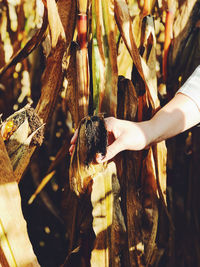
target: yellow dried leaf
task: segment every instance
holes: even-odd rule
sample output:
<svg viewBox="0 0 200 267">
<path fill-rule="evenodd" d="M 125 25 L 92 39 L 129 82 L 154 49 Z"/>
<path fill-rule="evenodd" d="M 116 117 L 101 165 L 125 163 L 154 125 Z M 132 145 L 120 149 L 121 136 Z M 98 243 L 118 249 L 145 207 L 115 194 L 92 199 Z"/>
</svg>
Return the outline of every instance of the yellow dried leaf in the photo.
<svg viewBox="0 0 200 267">
<path fill-rule="evenodd" d="M 59 38 L 60 38 L 64 40 L 66 39 L 65 34 L 65 32 L 61 21 L 60 18 L 57 7 L 55 0 L 47 0 L 48 17 L 51 33 L 52 45 L 53 49 L 55 47 L 57 43 Z"/>
<path fill-rule="evenodd" d="M 42 190 L 50 180 L 51 180 L 55 173 L 55 171 L 53 171 L 51 172 L 44 177 L 34 193 L 30 198 L 28 202 L 29 205 L 33 203 L 33 202 L 37 196 Z"/>
</svg>

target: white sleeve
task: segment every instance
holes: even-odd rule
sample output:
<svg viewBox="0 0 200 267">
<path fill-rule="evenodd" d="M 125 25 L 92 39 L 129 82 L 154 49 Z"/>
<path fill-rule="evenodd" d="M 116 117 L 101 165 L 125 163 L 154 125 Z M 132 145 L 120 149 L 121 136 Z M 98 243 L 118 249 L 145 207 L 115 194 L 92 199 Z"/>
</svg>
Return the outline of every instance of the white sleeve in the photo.
<svg viewBox="0 0 200 267">
<path fill-rule="evenodd" d="M 200 64 L 191 75 L 177 92 L 177 93 L 181 93 L 186 95 L 192 99 L 195 102 L 199 109 L 200 109 Z"/>
</svg>

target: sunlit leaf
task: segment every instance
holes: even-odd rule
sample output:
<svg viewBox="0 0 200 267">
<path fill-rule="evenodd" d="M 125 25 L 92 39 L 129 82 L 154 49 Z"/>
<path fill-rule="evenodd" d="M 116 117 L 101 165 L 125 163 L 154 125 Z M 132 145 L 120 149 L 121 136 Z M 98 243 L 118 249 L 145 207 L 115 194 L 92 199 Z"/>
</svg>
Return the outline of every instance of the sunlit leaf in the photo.
<svg viewBox="0 0 200 267">
<path fill-rule="evenodd" d="M 51 32 L 51 37 L 52 45 L 53 49 L 55 47 L 57 43 L 59 38 L 63 39 L 64 40 L 66 39 L 65 34 L 65 32 L 61 21 L 60 18 L 57 7 L 55 0 L 47 0 L 48 19 Z"/>
<path fill-rule="evenodd" d="M 33 202 L 37 196 L 50 180 L 51 180 L 55 173 L 55 171 L 52 171 L 43 178 L 40 184 L 37 188 L 35 192 L 33 194 L 28 201 L 28 203 L 29 205 L 33 203 Z"/>
<path fill-rule="evenodd" d="M 143 80 L 148 94 L 149 94 L 149 90 L 152 86 L 151 82 L 149 80 L 147 76 L 146 78 L 146 73 L 148 73 L 146 69 L 146 65 L 144 61 L 141 58 L 137 47 L 135 41 L 132 28 L 132 23 L 129 12 L 128 7 L 125 0 L 121 1 L 117 0 L 115 0 L 115 13 L 117 24 L 119 28 L 120 32 L 129 52 L 138 71 L 140 75 Z M 154 106 L 153 100 L 152 99 L 150 94 L 149 96 L 149 100 L 152 106 Z"/>
<path fill-rule="evenodd" d="M 114 14 L 114 2 L 110 0 L 108 1 L 103 1 L 97 2 L 96 7 L 101 17 L 97 22 L 96 28 L 97 30 L 97 42 L 99 46 L 99 52 L 103 57 L 103 61 L 105 69 L 103 74 L 103 78 L 100 82 L 99 107 L 99 112 L 104 112 L 108 115 L 115 115 L 117 106 L 117 82 L 118 78 L 117 61 L 116 33 Z M 101 39 L 99 35 L 100 31 L 99 30 L 103 31 L 103 38 Z M 103 51 L 103 55 L 102 55 L 101 51 Z"/>
<path fill-rule="evenodd" d="M 14 55 L 4 67 L 0 69 L 0 76 L 7 71 L 7 69 L 16 64 L 24 59 L 40 44 L 43 39 L 45 35 L 48 24 L 47 21 L 47 12 L 44 12 L 43 23 L 43 24 L 40 30 L 39 29 L 36 33 L 27 43 L 20 51 L 18 51 L 16 55 Z"/>
</svg>

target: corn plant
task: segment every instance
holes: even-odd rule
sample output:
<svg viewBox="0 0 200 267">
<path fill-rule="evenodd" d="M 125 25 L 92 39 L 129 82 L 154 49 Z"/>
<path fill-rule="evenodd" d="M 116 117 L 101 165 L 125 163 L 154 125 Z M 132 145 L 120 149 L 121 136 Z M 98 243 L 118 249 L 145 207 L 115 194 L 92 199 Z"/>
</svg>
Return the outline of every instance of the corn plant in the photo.
<svg viewBox="0 0 200 267">
<path fill-rule="evenodd" d="M 55 266 L 133 266 L 199 266 L 199 223 L 198 164 L 199 154 L 198 127 L 171 140 L 153 145 L 147 149 L 139 152 L 125 151 L 116 156 L 111 162 L 96 165 L 93 161 L 96 152 L 105 154 L 107 141 L 104 117 L 111 116 L 136 122 L 150 119 L 162 105 L 169 101 L 199 63 L 199 1 L 111 0 L 76 0 L 8 1 L 0 1 L 1 14 L 0 19 L 0 110 L 3 115 L 1 124 L 0 155 L 2 164 L 9 166 L 8 170 L 0 167 L 0 178 L 2 190 L 7 191 L 6 186 L 12 181 L 15 185 L 15 193 L 19 195 L 17 183 L 21 191 L 22 204 L 29 215 L 32 206 L 40 202 L 63 229 L 62 256 L 56 257 L 55 246 L 52 255 Z M 7 240 L 8 226 L 13 224 L 2 215 L 0 219 L 0 230 L 4 239 L 0 244 L 0 263 L 9 266 L 44 265 L 50 264 L 46 258 L 42 256 L 41 247 L 47 246 L 48 242 L 42 242 L 39 250 L 31 231 L 29 242 L 25 228 L 23 233 L 25 245 L 30 246 L 30 257 L 24 255 L 24 259 L 17 257 L 16 243 L 12 241 L 12 234 Z M 78 138 L 71 158 L 68 152 L 72 135 L 76 128 L 78 132 Z M 27 179 L 33 181 L 34 189 L 25 196 Z M 2 202 L 5 209 L 11 201 L 9 194 L 2 195 Z M 24 219 L 21 213 L 18 214 L 22 224 Z M 31 225 L 31 219 L 27 218 L 27 225 Z M 45 228 L 48 234 L 54 234 L 49 230 Z M 53 196 L 58 195 L 56 202 Z M 32 250 L 32 243 L 36 256 Z"/>
</svg>

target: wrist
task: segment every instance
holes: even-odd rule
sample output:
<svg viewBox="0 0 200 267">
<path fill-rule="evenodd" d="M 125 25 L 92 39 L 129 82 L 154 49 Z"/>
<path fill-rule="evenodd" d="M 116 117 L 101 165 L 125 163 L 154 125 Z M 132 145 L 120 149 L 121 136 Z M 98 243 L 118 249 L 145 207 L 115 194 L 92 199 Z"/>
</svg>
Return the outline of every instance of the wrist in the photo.
<svg viewBox="0 0 200 267">
<path fill-rule="evenodd" d="M 147 147 L 153 143 L 154 143 L 154 137 L 153 139 L 154 135 L 154 131 L 153 129 L 151 120 L 147 120 L 149 121 L 145 121 L 141 122 L 141 129 L 144 141 L 143 142 L 143 149 Z"/>
</svg>

